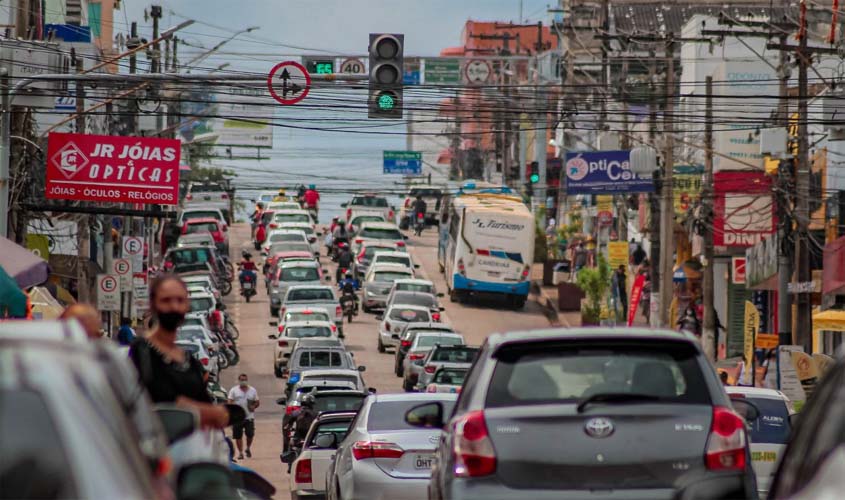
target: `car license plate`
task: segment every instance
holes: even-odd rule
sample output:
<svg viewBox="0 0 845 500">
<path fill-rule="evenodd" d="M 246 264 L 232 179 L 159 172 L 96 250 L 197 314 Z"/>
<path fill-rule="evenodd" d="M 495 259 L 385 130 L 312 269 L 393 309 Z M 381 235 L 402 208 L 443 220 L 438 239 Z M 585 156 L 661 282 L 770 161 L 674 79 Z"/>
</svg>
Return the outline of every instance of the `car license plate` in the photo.
<svg viewBox="0 0 845 500">
<path fill-rule="evenodd" d="M 211 196 L 204 196 L 204 200 L 211 200 Z"/>
<path fill-rule="evenodd" d="M 426 454 L 424 455 L 416 455 L 414 458 L 414 465 L 415 469 L 422 470 L 430 470 L 434 459 L 433 455 Z"/>
<path fill-rule="evenodd" d="M 495 277 L 499 277 L 501 274 L 501 272 L 497 271 L 489 271 L 486 273 L 490 276 Z"/>
</svg>

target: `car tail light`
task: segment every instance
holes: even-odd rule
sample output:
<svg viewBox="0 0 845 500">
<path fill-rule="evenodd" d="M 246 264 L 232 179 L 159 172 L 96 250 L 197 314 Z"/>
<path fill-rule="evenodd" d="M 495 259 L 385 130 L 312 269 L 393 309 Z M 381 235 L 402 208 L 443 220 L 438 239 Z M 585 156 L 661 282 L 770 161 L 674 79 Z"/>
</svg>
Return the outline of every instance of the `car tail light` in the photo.
<svg viewBox="0 0 845 500">
<path fill-rule="evenodd" d="M 405 348 L 409 348 L 411 345 L 411 341 L 409 340 L 402 340 L 401 343 L 401 347 Z"/>
<path fill-rule="evenodd" d="M 155 460 L 155 468 L 154 475 L 157 477 L 163 477 L 167 476 L 172 469 L 173 465 L 172 461 L 169 456 L 165 456 Z"/>
<path fill-rule="evenodd" d="M 389 210 L 388 215 L 388 219 L 393 219 L 395 215 L 393 210 Z"/>
<path fill-rule="evenodd" d="M 436 385 L 434 384 L 429 384 L 426 389 L 426 392 L 429 393 L 436 393 Z"/>
<path fill-rule="evenodd" d="M 432 365 L 427 365 L 424 367 L 424 371 L 429 374 L 434 374 L 436 370 L 436 366 Z"/>
<path fill-rule="evenodd" d="M 186 196 L 186 200 L 190 201 L 191 199 L 192 201 L 193 197 L 191 194 L 187 194 Z"/>
<path fill-rule="evenodd" d="M 363 241 L 364 240 L 360 238 L 356 238 L 355 241 L 356 244 L 361 244 Z"/>
<path fill-rule="evenodd" d="M 742 418 L 728 408 L 716 406 L 713 410 L 712 422 L 705 455 L 705 462 L 708 469 L 713 470 L 744 470 L 746 464 L 745 435 L 745 423 Z"/>
<path fill-rule="evenodd" d="M 361 263 L 362 263 L 365 257 L 365 252 L 366 251 L 362 250 L 357 257 L 358 262 Z"/>
<path fill-rule="evenodd" d="M 409 355 L 409 360 L 414 361 L 422 359 L 425 357 L 423 354 L 415 353 Z"/>
<path fill-rule="evenodd" d="M 346 220 L 350 220 L 351 218 L 351 214 L 352 210 L 351 209 L 347 209 L 346 216 Z"/>
<path fill-rule="evenodd" d="M 270 229 L 273 229 L 278 228 L 278 224 L 274 223 L 270 223 L 269 226 Z"/>
<path fill-rule="evenodd" d="M 337 326 L 334 324 L 332 324 L 331 327 L 332 332 L 336 332 L 337 330 Z"/>
<path fill-rule="evenodd" d="M 204 366 L 208 366 L 210 359 L 207 357 L 202 357 L 200 361 Z"/>
<path fill-rule="evenodd" d="M 400 241 L 396 243 L 397 248 L 398 247 L 405 247 L 405 243 L 404 241 Z"/>
<path fill-rule="evenodd" d="M 530 266 L 526 265 L 523 270 L 521 276 L 521 281 L 523 281 L 527 279 L 529 275 L 530 271 Z"/>
<path fill-rule="evenodd" d="M 289 406 L 286 406 L 285 413 L 286 415 L 290 415 L 300 406 L 296 405 L 288 405 Z"/>
<path fill-rule="evenodd" d="M 337 307 L 336 305 L 336 316 L 341 317 L 343 313 L 342 308 L 339 304 Z"/>
<path fill-rule="evenodd" d="M 278 342 L 278 346 L 281 347 L 288 347 L 288 342 L 285 340 L 279 340 Z"/>
<path fill-rule="evenodd" d="M 284 325 L 279 325 L 278 328 L 278 333 L 283 333 L 284 329 Z"/>
<path fill-rule="evenodd" d="M 432 313 L 432 320 L 436 322 L 439 322 L 441 319 L 441 315 L 438 313 Z"/>
<path fill-rule="evenodd" d="M 391 328 L 390 323 L 386 321 L 385 324 L 385 330 L 389 332 Z"/>
<path fill-rule="evenodd" d="M 466 270 L 463 259 L 461 258 L 460 258 L 457 263 L 458 270 L 460 274 L 464 275 L 466 274 Z"/>
<path fill-rule="evenodd" d="M 311 244 L 312 243 L 316 242 L 316 237 L 312 236 L 308 238 L 308 240 Z"/>
<path fill-rule="evenodd" d="M 495 472 L 497 462 L 494 448 L 488 432 L 482 409 L 468 413 L 454 424 L 454 454 L 455 458 L 454 473 L 456 477 L 478 477 L 490 475 Z"/>
<path fill-rule="evenodd" d="M 224 193 L 221 196 L 222 199 L 227 199 L 229 198 L 228 194 Z"/>
<path fill-rule="evenodd" d="M 286 311 L 286 307 L 282 307 L 280 313 L 282 317 L 285 315 Z"/>
<path fill-rule="evenodd" d="M 311 459 L 303 459 L 298 461 L 296 466 L 295 473 L 295 483 L 312 483 L 312 468 Z"/>
<path fill-rule="evenodd" d="M 404 450 L 396 444 L 388 442 L 370 441 L 356 441 L 352 447 L 352 453 L 355 459 L 359 460 L 371 458 L 399 458 L 403 455 Z"/>
</svg>

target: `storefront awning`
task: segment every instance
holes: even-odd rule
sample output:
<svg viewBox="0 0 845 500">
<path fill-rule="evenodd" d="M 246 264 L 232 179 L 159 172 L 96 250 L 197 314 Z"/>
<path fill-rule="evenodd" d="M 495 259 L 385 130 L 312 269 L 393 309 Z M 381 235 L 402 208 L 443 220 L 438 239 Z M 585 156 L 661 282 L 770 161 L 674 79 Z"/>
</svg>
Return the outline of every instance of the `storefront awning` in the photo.
<svg viewBox="0 0 845 500">
<path fill-rule="evenodd" d="M 812 345 L 813 353 L 820 353 L 820 333 L 824 331 L 842 332 L 845 331 L 845 310 L 828 309 L 828 310 L 815 312 L 812 317 L 813 325 L 813 332 Z"/>
</svg>

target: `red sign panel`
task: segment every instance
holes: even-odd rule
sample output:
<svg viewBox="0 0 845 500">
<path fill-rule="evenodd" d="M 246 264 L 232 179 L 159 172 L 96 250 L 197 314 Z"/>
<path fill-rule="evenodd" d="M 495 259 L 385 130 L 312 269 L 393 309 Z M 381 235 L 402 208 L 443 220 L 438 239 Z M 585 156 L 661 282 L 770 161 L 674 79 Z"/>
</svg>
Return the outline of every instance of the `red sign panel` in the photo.
<svg viewBox="0 0 845 500">
<path fill-rule="evenodd" d="M 46 198 L 51 199 L 61 199 L 105 202 L 174 205 L 178 203 L 180 142 L 173 139 L 53 133 L 49 135 L 46 175 Z"/>
<path fill-rule="evenodd" d="M 746 263 L 747 261 L 745 257 L 741 257 L 734 256 L 732 259 L 732 271 L 731 269 L 732 283 L 734 284 L 741 285 L 745 285 L 746 281 Z"/>
<path fill-rule="evenodd" d="M 749 247 L 758 243 L 764 238 L 774 232 L 776 228 L 775 206 L 771 190 L 771 179 L 762 172 L 748 171 L 721 171 L 714 174 L 714 245 L 729 247 Z"/>
</svg>

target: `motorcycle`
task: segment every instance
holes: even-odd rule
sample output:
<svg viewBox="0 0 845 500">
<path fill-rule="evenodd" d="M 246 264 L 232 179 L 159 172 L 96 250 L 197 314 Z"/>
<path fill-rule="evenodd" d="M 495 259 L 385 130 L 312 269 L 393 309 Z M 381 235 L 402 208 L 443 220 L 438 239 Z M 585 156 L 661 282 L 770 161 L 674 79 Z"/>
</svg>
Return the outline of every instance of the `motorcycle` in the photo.
<svg viewBox="0 0 845 500">
<path fill-rule="evenodd" d="M 338 257 L 340 253 L 339 248 L 340 243 L 348 244 L 348 238 L 339 237 L 333 239 L 331 248 L 330 249 L 330 257 L 333 262 L 337 262 Z"/>
<path fill-rule="evenodd" d="M 353 293 L 344 293 L 340 299 L 340 303 L 342 307 L 343 315 L 347 317 L 348 322 L 351 323 L 354 316 L 357 316 L 358 312 L 358 301 L 357 296 Z"/>
<path fill-rule="evenodd" d="M 249 303 L 251 298 L 257 294 L 256 287 L 256 275 L 253 271 L 252 273 L 245 273 L 242 280 L 241 285 L 241 289 L 240 293 L 244 298 L 247 303 Z"/>
<path fill-rule="evenodd" d="M 414 231 L 416 236 L 421 236 L 421 234 L 425 227 L 425 218 L 424 214 L 417 214 L 415 227 Z"/>
</svg>

